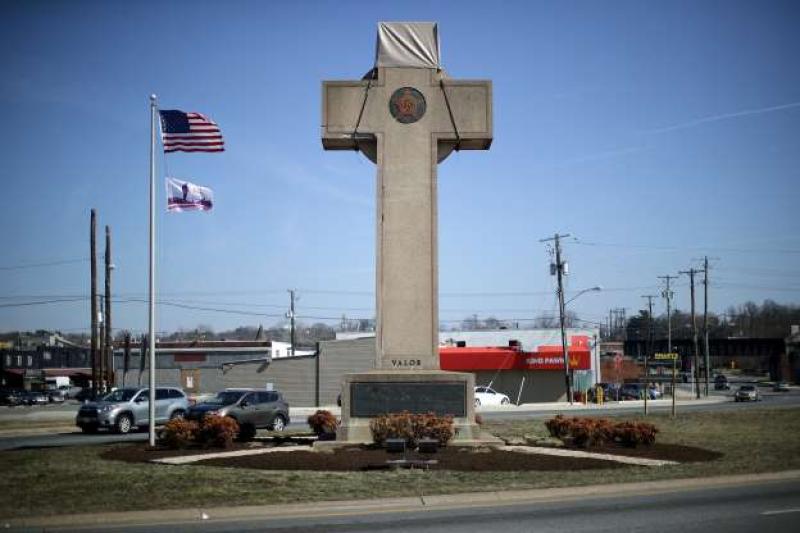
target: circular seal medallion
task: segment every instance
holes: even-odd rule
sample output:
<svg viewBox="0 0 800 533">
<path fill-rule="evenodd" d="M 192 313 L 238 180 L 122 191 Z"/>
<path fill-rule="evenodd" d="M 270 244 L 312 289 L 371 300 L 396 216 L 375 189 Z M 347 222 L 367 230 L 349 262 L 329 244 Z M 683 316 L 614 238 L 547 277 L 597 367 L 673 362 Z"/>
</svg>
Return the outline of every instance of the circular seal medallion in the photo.
<svg viewBox="0 0 800 533">
<path fill-rule="evenodd" d="M 414 88 L 410 87 L 403 87 L 396 90 L 390 98 L 389 107 L 391 115 L 400 123 L 407 124 L 416 122 L 422 118 L 426 110 L 426 102 L 424 97 L 421 92 Z"/>
</svg>

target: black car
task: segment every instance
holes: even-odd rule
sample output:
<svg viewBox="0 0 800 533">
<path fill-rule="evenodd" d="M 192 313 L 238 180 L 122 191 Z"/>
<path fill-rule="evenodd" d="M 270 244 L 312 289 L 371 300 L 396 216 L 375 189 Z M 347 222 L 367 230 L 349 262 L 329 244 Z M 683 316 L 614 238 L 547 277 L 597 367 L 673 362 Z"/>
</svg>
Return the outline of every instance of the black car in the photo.
<svg viewBox="0 0 800 533">
<path fill-rule="evenodd" d="M 730 385 L 728 381 L 726 376 L 722 375 L 717 375 L 714 380 L 714 390 L 730 390 Z"/>
<path fill-rule="evenodd" d="M 26 405 L 45 405 L 49 403 L 49 398 L 46 392 L 38 391 L 27 391 L 23 397 L 23 400 Z"/>
<path fill-rule="evenodd" d="M 619 395 L 621 400 L 636 400 L 643 399 L 644 397 L 643 387 L 638 384 L 634 383 L 622 384 L 624 385 L 620 388 Z"/>
</svg>

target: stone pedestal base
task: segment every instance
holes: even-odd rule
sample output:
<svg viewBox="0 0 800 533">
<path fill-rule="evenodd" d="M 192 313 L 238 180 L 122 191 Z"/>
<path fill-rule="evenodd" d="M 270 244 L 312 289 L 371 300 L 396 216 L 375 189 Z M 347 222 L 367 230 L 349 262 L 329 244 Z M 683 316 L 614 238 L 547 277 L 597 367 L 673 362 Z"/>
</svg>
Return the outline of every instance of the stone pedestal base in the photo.
<svg viewBox="0 0 800 533">
<path fill-rule="evenodd" d="M 342 398 L 342 422 L 337 434 L 337 442 L 358 443 L 372 443 L 369 425 L 371 419 L 382 414 L 408 412 L 416 414 L 434 413 L 438 415 L 453 415 L 455 424 L 454 445 L 482 440 L 479 429 L 475 422 L 474 403 L 474 374 L 433 370 L 397 371 L 377 370 L 364 373 L 344 375 Z"/>
</svg>

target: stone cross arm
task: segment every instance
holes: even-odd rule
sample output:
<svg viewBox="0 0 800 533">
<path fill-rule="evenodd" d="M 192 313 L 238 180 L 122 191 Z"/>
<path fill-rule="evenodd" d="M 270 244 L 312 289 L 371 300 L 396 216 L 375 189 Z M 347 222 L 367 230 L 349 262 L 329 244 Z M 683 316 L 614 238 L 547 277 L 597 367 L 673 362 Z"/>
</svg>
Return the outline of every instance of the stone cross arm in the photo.
<svg viewBox="0 0 800 533">
<path fill-rule="evenodd" d="M 372 150 L 364 147 L 374 140 L 375 134 L 389 134 L 388 130 L 393 129 L 398 133 L 428 133 L 438 140 L 439 162 L 453 149 L 486 150 L 492 143 L 492 85 L 490 80 L 455 80 L 447 78 L 441 70 L 425 69 L 378 68 L 376 79 L 345 81 L 324 81 L 322 89 L 323 114 L 322 143 L 326 150 L 361 150 L 374 161 Z M 392 120 L 390 101 L 396 90 L 409 86 L 418 90 L 424 98 L 424 113 L 413 125 Z"/>
</svg>

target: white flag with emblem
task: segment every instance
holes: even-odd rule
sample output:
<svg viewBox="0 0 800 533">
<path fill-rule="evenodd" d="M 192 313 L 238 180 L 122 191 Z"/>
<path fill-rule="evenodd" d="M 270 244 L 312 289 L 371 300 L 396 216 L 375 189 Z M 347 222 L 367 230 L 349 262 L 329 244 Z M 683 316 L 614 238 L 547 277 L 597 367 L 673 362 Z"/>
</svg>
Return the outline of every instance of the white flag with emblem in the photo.
<svg viewBox="0 0 800 533">
<path fill-rule="evenodd" d="M 190 182 L 174 178 L 166 177 L 167 201 L 167 210 L 171 212 L 194 211 L 210 211 L 213 206 L 213 191 L 209 188 L 197 185 Z"/>
</svg>

